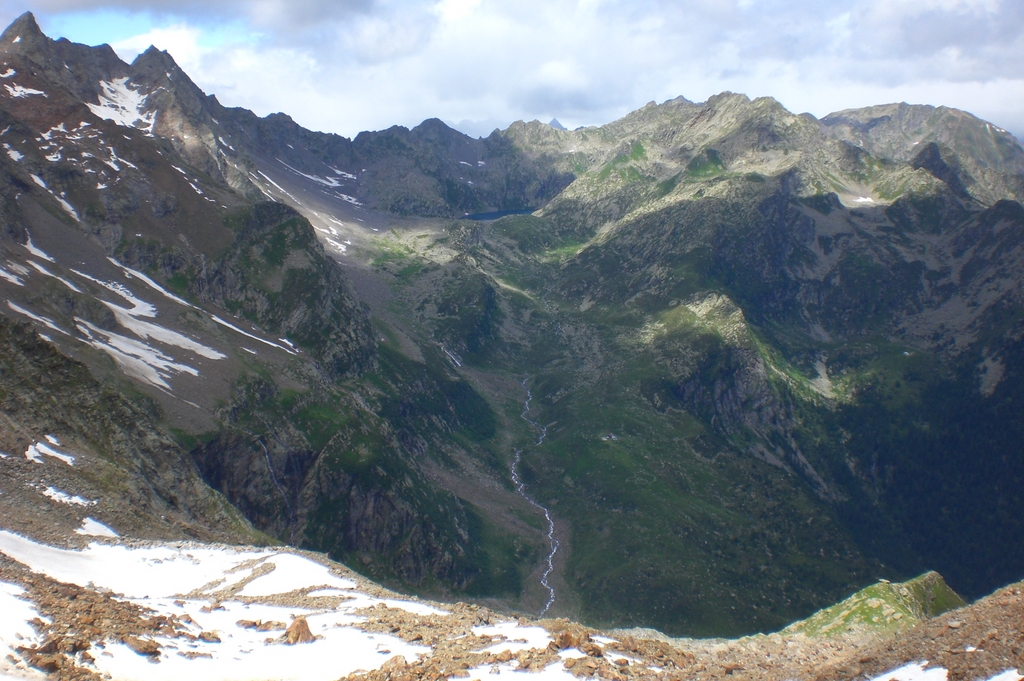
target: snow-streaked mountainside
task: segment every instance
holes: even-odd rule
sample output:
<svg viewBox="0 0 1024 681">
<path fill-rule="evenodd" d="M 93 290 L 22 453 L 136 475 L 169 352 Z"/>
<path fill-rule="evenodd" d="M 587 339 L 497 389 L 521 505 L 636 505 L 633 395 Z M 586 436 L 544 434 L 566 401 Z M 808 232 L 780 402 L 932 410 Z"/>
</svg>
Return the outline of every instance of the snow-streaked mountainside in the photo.
<svg viewBox="0 0 1024 681">
<path fill-rule="evenodd" d="M 787 111 L 772 99 L 724 93 L 697 104 L 682 97 L 641 109 L 605 126 L 570 131 L 533 121 L 474 140 L 435 120 L 346 138 L 305 130 L 283 113 L 260 118 L 201 91 L 167 54 L 152 48 L 127 65 L 111 49 L 48 39 L 27 13 L 0 35 L 0 639 L 0 675 L 66 678 L 342 678 L 395 681 L 535 673 L 544 677 L 714 679 L 1019 679 L 1024 657 L 1024 456 L 1024 148 L 1006 132 L 959 110 L 901 104 L 839 112 L 819 120 Z"/>
</svg>

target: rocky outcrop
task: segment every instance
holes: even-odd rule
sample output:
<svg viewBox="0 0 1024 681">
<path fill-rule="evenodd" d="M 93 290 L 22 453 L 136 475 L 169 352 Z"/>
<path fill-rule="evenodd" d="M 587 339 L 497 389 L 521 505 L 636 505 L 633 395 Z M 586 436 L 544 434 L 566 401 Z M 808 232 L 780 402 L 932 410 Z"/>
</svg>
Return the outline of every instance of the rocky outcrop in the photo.
<svg viewBox="0 0 1024 681">
<path fill-rule="evenodd" d="M 204 259 L 191 287 L 197 297 L 248 317 L 270 332 L 285 334 L 311 353 L 329 379 L 362 372 L 374 367 L 376 342 L 370 328 L 368 308 L 357 300 L 338 265 L 326 256 L 308 221 L 289 207 L 274 203 L 262 203 L 234 218 L 234 241 L 224 256 L 213 262 Z"/>
<path fill-rule="evenodd" d="M 71 532 L 88 513 L 122 532 L 162 538 L 200 538 L 208 540 L 252 540 L 256 533 L 223 498 L 204 484 L 188 454 L 156 426 L 161 414 L 152 402 L 138 395 L 130 398 L 110 386 L 99 383 L 84 365 L 61 354 L 52 344 L 41 339 L 28 325 L 13 322 L 0 314 L 0 446 L 5 485 L 0 502 L 8 529 L 44 529 L 51 523 L 55 532 Z M 46 435 L 58 441 L 74 460 L 67 465 L 51 458 L 46 464 L 29 461 L 22 454 L 35 442 L 47 442 Z M 38 491 L 48 488 L 61 490 L 66 496 L 84 499 L 78 506 L 44 501 Z M 33 505 L 29 499 L 39 497 Z"/>
</svg>

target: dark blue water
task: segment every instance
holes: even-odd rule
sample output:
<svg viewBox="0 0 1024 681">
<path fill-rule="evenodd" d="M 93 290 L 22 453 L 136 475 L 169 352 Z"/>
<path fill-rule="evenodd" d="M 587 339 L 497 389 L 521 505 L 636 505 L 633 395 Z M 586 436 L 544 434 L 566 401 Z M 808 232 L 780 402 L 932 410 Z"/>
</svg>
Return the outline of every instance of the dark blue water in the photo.
<svg viewBox="0 0 1024 681">
<path fill-rule="evenodd" d="M 464 215 L 462 219 L 465 219 L 477 221 L 488 221 L 495 220 L 508 215 L 519 215 L 532 213 L 536 209 L 521 209 L 517 210 L 498 211 Z"/>
</svg>

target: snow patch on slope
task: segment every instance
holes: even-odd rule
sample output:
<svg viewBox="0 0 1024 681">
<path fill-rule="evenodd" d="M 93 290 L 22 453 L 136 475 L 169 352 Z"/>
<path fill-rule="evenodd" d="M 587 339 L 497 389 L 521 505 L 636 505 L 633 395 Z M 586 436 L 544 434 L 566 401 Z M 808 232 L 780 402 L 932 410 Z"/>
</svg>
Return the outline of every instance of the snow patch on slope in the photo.
<svg viewBox="0 0 1024 681">
<path fill-rule="evenodd" d="M 118 538 L 120 535 L 112 529 L 90 517 L 86 517 L 82 522 L 82 526 L 75 530 L 76 534 L 87 536 L 111 538 Z"/>
<path fill-rule="evenodd" d="M 98 97 L 98 104 L 86 104 L 97 117 L 112 121 L 121 126 L 141 129 L 151 134 L 155 123 L 155 112 L 145 113 L 144 108 L 148 96 L 127 86 L 128 77 L 115 79 L 111 81 L 100 81 L 101 93 Z"/>
<path fill-rule="evenodd" d="M 35 607 L 21 597 L 25 594 L 25 590 L 18 586 L 0 581 L 0 656 L 0 678 L 11 678 L 44 679 L 45 675 L 29 668 L 25 664 L 7 656 L 7 652 L 21 646 L 33 646 L 39 643 L 37 635 L 29 622 L 40 616 Z"/>
<path fill-rule="evenodd" d="M 80 289 L 68 280 L 47 270 L 45 267 L 38 263 L 30 260 L 28 264 L 40 273 L 48 277 L 53 278 L 59 281 L 71 290 L 77 293 L 82 293 L 81 289 Z"/>
<path fill-rule="evenodd" d="M 4 86 L 10 95 L 15 98 L 23 98 L 33 96 L 38 96 L 49 97 L 45 92 L 21 86 L 16 84 L 12 85 L 5 84 Z"/>
<path fill-rule="evenodd" d="M 96 505 L 99 502 L 95 500 L 89 500 L 77 495 L 73 496 L 52 486 L 48 486 L 40 493 L 56 502 L 67 505 L 88 506 Z"/>
<path fill-rule="evenodd" d="M 26 244 L 24 246 L 31 254 L 35 256 L 53 263 L 57 261 L 52 257 L 34 245 L 30 236 L 28 236 Z"/>
<path fill-rule="evenodd" d="M 367 619 L 354 611 L 382 601 L 356 590 L 356 582 L 333 575 L 327 567 L 308 558 L 285 551 L 179 544 L 140 546 L 94 543 L 80 552 L 43 545 L 10 532 L 0 531 L 0 552 L 56 580 L 111 590 L 159 614 L 185 616 L 193 633 L 216 631 L 220 642 L 161 637 L 153 639 L 162 647 L 158 665 L 119 643 L 108 643 L 94 662 L 101 675 L 120 680 L 258 681 L 264 679 L 302 679 L 312 681 L 330 681 L 360 669 L 376 669 L 396 654 L 411 659 L 430 652 L 425 646 L 406 643 L 393 635 L 366 632 L 354 627 Z M 280 593 L 331 585 L 354 597 L 340 602 L 335 609 L 293 607 L 255 601 L 251 596 L 224 599 L 216 610 L 208 608 L 210 594 L 253 577 L 252 567 L 262 562 L 275 564 L 275 571 L 251 581 L 255 592 L 265 593 L 271 598 Z M 288 622 L 294 617 L 305 617 L 317 640 L 303 645 L 291 646 L 267 643 L 268 633 L 240 625 L 239 620 Z M 0 608 L 0 622 L 24 623 L 36 615 L 26 602 L 21 612 Z M 393 607 L 402 607 L 403 601 L 387 601 Z M 12 647 L 7 637 L 1 642 Z"/>
<path fill-rule="evenodd" d="M 179 304 L 196 310 L 195 306 L 169 292 L 143 273 L 128 267 L 122 264 L 113 258 L 107 257 L 108 261 L 121 269 L 129 279 L 133 278 L 137 278 L 165 297 Z"/>
<path fill-rule="evenodd" d="M 0 265 L 0 277 L 8 282 L 18 286 L 24 286 L 24 281 L 16 275 L 6 270 Z"/>
<path fill-rule="evenodd" d="M 146 344 L 97 327 L 82 319 L 76 318 L 77 329 L 86 336 L 85 343 L 110 355 L 126 374 L 157 387 L 170 391 L 170 386 L 167 381 L 174 374 L 186 373 L 196 377 L 200 373 L 193 367 L 179 363 L 162 352 Z"/>
<path fill-rule="evenodd" d="M 25 458 L 39 464 L 44 464 L 43 455 L 60 460 L 69 466 L 74 466 L 74 455 L 68 454 L 57 449 L 49 444 L 41 442 L 34 442 L 25 450 Z"/>
<path fill-rule="evenodd" d="M 31 174 L 30 176 L 36 184 L 48 192 L 73 219 L 80 222 L 80 219 L 75 210 L 63 197 L 50 190 L 44 180 L 37 175 Z"/>
<path fill-rule="evenodd" d="M 6 305 L 19 314 L 23 314 L 28 317 L 34 322 L 42 325 L 48 329 L 67 336 L 71 335 L 66 331 L 57 326 L 50 318 L 31 312 L 23 307 L 8 300 Z"/>
<path fill-rule="evenodd" d="M 298 354 L 293 350 L 278 344 L 258 337 L 241 329 L 214 315 L 211 315 L 211 319 L 216 323 L 232 330 L 251 339 L 294 355 Z"/>
</svg>

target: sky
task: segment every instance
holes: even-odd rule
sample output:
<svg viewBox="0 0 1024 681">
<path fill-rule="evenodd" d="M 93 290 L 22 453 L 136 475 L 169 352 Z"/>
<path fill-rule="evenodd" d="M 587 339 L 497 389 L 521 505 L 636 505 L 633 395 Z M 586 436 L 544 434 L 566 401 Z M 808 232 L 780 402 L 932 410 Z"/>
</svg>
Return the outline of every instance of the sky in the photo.
<svg viewBox="0 0 1024 681">
<path fill-rule="evenodd" d="M 199 86 L 226 105 L 247 107 L 260 115 L 283 111 L 307 128 L 346 135 L 438 118 L 469 134 L 483 136 L 516 120 L 558 120 L 568 128 L 608 123 L 647 103 L 682 96 L 697 103 L 722 90 L 775 98 L 794 113 L 809 112 L 820 117 L 837 110 L 899 101 L 963 108 L 1024 138 L 1024 0 L 87 0 L 0 0 L 0 20 L 5 26 L 24 11 L 32 11 L 46 34 L 92 45 L 108 43 L 128 62 L 151 44 L 168 51 Z"/>
</svg>

